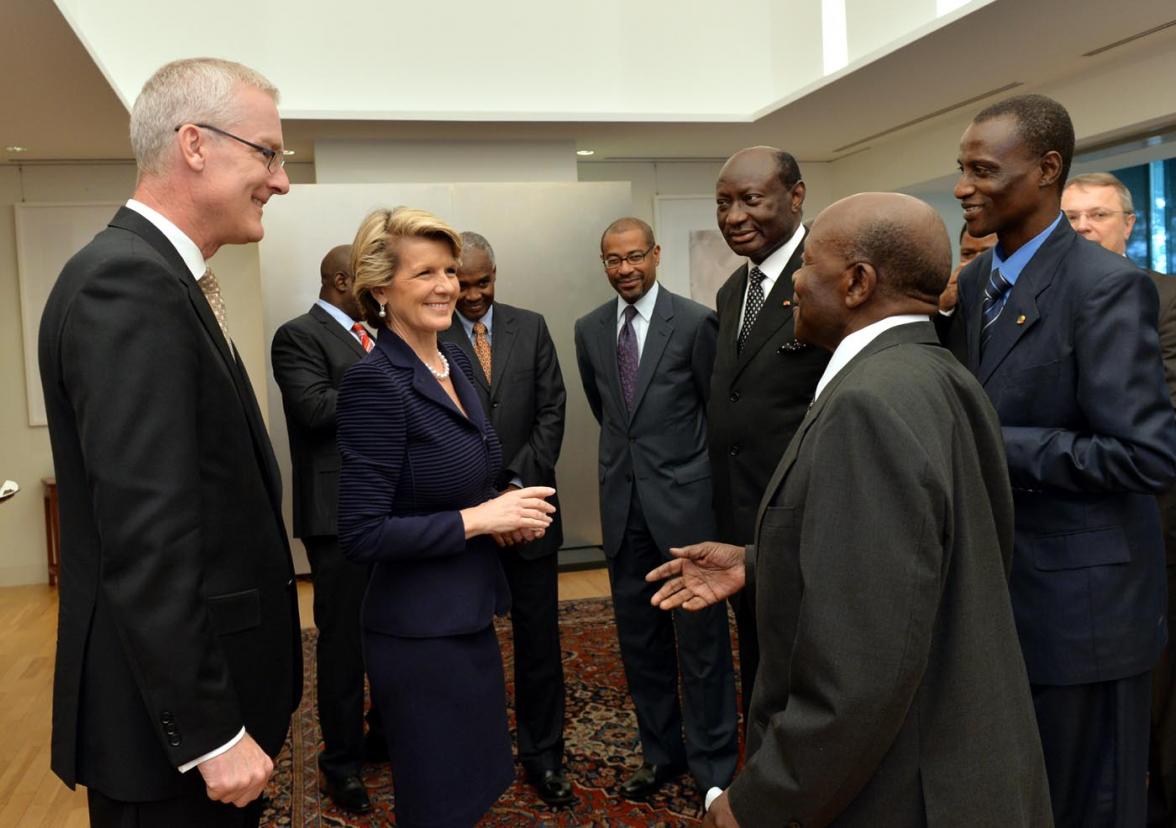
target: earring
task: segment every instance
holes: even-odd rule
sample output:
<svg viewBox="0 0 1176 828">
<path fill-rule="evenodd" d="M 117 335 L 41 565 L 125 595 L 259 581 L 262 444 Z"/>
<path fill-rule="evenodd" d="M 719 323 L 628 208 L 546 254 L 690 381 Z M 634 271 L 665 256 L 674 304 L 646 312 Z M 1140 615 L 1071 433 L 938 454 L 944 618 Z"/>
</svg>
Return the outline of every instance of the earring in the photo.
<svg viewBox="0 0 1176 828">
<path fill-rule="evenodd" d="M 382 319 L 386 318 L 385 303 L 379 303 L 379 308 L 378 317 Z"/>
</svg>

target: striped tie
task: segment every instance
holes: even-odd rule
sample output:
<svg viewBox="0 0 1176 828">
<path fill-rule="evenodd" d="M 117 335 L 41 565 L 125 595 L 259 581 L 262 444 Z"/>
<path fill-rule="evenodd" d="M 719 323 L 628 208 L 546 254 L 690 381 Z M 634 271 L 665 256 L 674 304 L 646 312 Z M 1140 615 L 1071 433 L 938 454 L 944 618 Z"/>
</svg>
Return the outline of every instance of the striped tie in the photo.
<svg viewBox="0 0 1176 828">
<path fill-rule="evenodd" d="M 1001 314 L 1005 303 L 1005 298 L 1012 286 L 998 269 L 993 269 L 984 291 L 984 300 L 982 308 L 983 323 L 980 338 L 980 349 L 982 354 L 991 336 L 994 324 Z"/>
<path fill-rule="evenodd" d="M 366 352 L 370 352 L 374 346 L 374 342 L 371 338 L 366 329 L 361 322 L 355 322 L 352 327 L 359 340 L 361 345 Z"/>
</svg>

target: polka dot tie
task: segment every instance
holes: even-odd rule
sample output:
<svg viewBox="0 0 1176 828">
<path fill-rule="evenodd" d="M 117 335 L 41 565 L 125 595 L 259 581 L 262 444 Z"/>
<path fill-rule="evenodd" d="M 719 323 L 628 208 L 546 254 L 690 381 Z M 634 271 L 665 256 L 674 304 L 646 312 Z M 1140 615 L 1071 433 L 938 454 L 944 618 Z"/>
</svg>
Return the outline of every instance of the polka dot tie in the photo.
<svg viewBox="0 0 1176 828">
<path fill-rule="evenodd" d="M 474 337 L 473 348 L 486 378 L 487 382 L 491 382 L 491 348 L 485 324 L 479 321 L 474 323 L 473 327 Z"/>
<path fill-rule="evenodd" d="M 765 298 L 763 290 L 763 281 L 767 276 L 756 266 L 752 266 L 749 272 L 749 286 L 745 309 L 743 326 L 739 334 L 737 342 L 737 352 L 741 353 L 750 335 L 753 326 L 759 313 L 763 307 Z"/>
<path fill-rule="evenodd" d="M 226 310 L 225 305 L 218 282 L 212 270 L 208 268 L 198 282 L 199 287 L 207 300 L 227 343 L 231 342 L 226 320 Z"/>
</svg>

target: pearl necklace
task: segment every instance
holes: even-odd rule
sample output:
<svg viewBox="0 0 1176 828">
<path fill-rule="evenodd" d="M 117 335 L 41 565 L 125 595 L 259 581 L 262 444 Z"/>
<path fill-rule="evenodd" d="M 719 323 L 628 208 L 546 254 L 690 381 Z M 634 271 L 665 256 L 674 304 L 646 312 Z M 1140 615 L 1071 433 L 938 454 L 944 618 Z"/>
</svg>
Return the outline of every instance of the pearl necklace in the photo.
<svg viewBox="0 0 1176 828">
<path fill-rule="evenodd" d="M 437 355 L 444 367 L 442 371 L 435 370 L 431 365 L 426 364 L 427 368 L 434 377 L 440 381 L 446 380 L 450 375 L 450 366 L 444 355 L 438 350 Z"/>
</svg>

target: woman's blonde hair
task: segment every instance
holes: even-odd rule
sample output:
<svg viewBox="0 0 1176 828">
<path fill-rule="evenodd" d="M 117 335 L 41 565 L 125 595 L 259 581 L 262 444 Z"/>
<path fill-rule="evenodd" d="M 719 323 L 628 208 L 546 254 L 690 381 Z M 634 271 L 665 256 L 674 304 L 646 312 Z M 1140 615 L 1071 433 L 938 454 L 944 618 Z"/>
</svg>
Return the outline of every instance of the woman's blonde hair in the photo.
<svg viewBox="0 0 1176 828">
<path fill-rule="evenodd" d="M 383 321 L 379 316 L 380 305 L 372 295 L 372 288 L 390 285 L 399 265 L 398 240 L 404 238 L 425 238 L 448 244 L 455 258 L 460 258 L 462 246 L 460 234 L 437 216 L 423 210 L 406 207 L 398 207 L 392 210 L 381 209 L 371 212 L 361 223 L 352 246 L 353 291 L 368 323 L 375 327 L 383 327 Z"/>
</svg>

